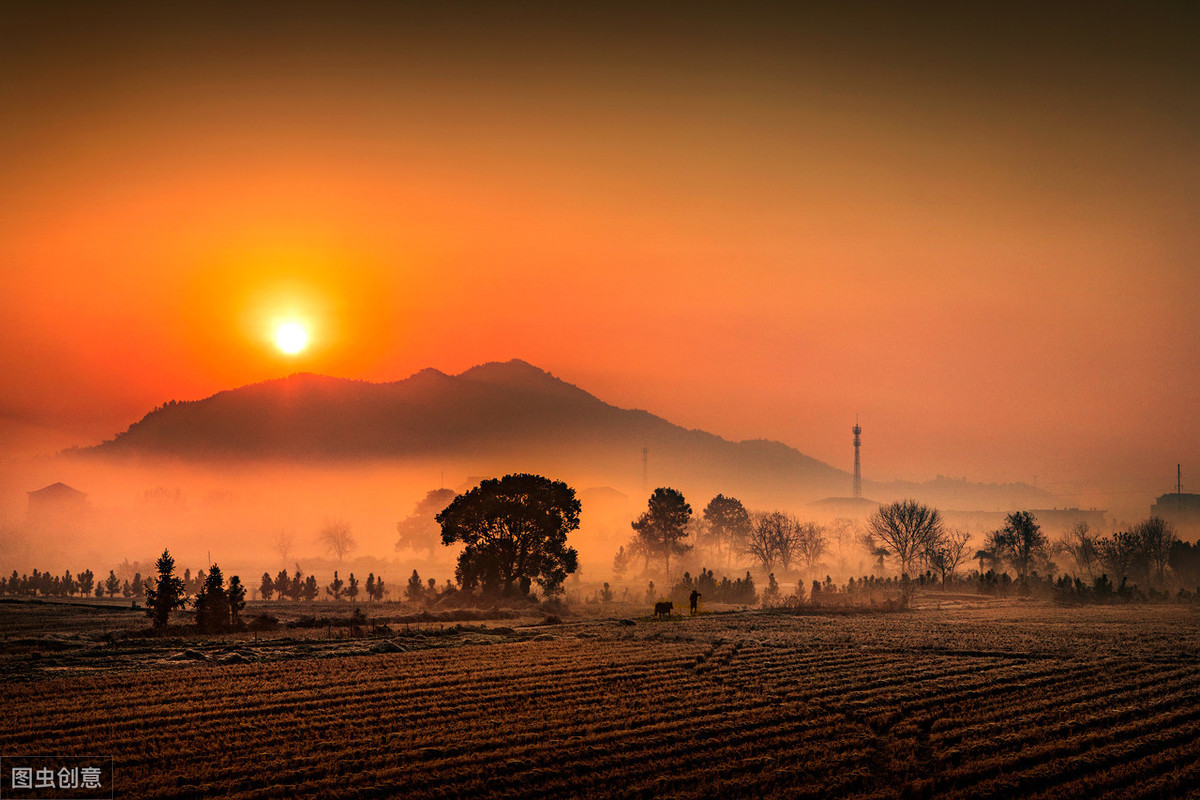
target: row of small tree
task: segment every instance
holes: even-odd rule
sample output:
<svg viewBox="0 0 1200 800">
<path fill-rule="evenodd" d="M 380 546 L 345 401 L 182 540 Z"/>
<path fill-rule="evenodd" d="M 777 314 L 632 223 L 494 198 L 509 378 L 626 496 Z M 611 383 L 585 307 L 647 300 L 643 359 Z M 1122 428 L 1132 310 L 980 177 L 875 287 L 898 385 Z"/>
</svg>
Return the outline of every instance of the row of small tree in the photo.
<svg viewBox="0 0 1200 800">
<path fill-rule="evenodd" d="M 119 594 L 125 597 L 140 596 L 143 590 L 143 582 L 139 573 L 132 583 L 128 580 L 122 582 L 112 570 L 107 579 L 98 582 L 92 570 L 84 570 L 73 576 L 69 570 L 60 575 L 34 569 L 31 574 L 20 574 L 15 570 L 6 578 L 0 578 L 0 596 L 43 596 L 68 597 L 72 596 L 89 597 L 114 597 Z"/>
<path fill-rule="evenodd" d="M 315 601 L 320 595 L 320 589 L 316 577 L 312 575 L 305 576 L 297 566 L 294 574 L 289 576 L 287 570 L 280 570 L 274 579 L 267 571 L 263 573 L 259 587 L 259 594 L 262 599 L 269 601 L 275 598 L 302 601 Z M 339 571 L 335 570 L 332 581 L 324 587 L 326 595 L 336 601 L 346 598 L 352 601 L 356 600 L 360 593 L 360 582 L 352 572 L 345 581 L 339 576 Z M 368 575 L 365 585 L 361 587 L 369 601 L 381 601 L 387 592 L 383 577 L 376 578 L 373 572 Z"/>
</svg>

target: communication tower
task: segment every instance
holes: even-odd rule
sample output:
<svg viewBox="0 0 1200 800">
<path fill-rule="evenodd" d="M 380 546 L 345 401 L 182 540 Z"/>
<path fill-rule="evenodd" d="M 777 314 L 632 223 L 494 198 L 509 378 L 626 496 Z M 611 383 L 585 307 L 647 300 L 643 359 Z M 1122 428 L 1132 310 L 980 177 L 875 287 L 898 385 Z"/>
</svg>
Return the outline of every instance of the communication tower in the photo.
<svg viewBox="0 0 1200 800">
<path fill-rule="evenodd" d="M 642 447 L 642 464 L 643 468 L 642 485 L 642 490 L 644 494 L 648 489 L 648 457 L 649 451 L 648 447 Z"/>
<path fill-rule="evenodd" d="M 856 422 L 852 429 L 854 436 L 853 442 L 854 448 L 854 462 L 852 492 L 852 496 L 857 499 L 862 497 L 862 487 L 860 461 L 860 455 L 861 435 L 862 429 L 858 422 L 857 414 L 856 416 Z"/>
</svg>

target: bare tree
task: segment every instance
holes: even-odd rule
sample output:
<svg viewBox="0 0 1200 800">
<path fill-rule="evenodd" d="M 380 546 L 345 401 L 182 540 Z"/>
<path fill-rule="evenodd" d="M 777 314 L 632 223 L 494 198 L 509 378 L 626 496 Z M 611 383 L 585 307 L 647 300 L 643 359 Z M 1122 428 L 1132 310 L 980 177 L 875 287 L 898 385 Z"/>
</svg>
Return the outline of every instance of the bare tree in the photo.
<svg viewBox="0 0 1200 800">
<path fill-rule="evenodd" d="M 792 559 L 794 551 L 794 542 L 788 540 L 792 533 L 790 521 L 787 516 L 781 512 L 757 512 L 752 515 L 752 524 L 742 546 L 742 553 L 756 560 L 766 572 L 771 572 L 777 564 L 783 564 L 784 557 Z"/>
<path fill-rule="evenodd" d="M 813 522 L 796 523 L 797 549 L 806 566 L 811 570 L 816 568 L 822 557 L 829 552 L 829 539 L 825 535 L 825 528 Z"/>
<path fill-rule="evenodd" d="M 1062 538 L 1055 543 L 1054 550 L 1065 554 L 1070 557 L 1076 568 L 1076 577 L 1085 576 L 1089 581 L 1095 579 L 1100 560 L 1099 538 L 1091 533 L 1089 525 L 1085 522 L 1079 522 Z"/>
<path fill-rule="evenodd" d="M 911 499 L 907 499 L 882 506 L 868 520 L 867 529 L 876 545 L 885 548 L 899 560 L 902 574 L 908 574 L 915 563 L 921 559 L 942 533 L 943 527 L 941 516 L 937 510 Z"/>
<path fill-rule="evenodd" d="M 272 547 L 279 556 L 282 563 L 286 564 L 290 559 L 294 546 L 294 535 L 289 531 L 285 529 L 279 529 L 274 534 L 272 540 Z"/>
<path fill-rule="evenodd" d="M 351 532 L 349 524 L 341 520 L 327 521 L 319 533 L 319 542 L 341 562 L 346 555 L 356 547 L 356 542 Z"/>
<path fill-rule="evenodd" d="M 846 545 L 854 539 L 855 527 L 853 520 L 844 517 L 840 517 L 833 520 L 828 527 L 828 533 L 831 541 L 836 544 L 836 551 L 839 569 L 844 571 L 846 566 L 845 549 Z"/>
<path fill-rule="evenodd" d="M 948 577 L 952 579 L 959 567 L 971 560 L 968 547 L 970 535 L 967 531 L 955 530 L 945 531 L 926 552 L 926 558 L 932 568 L 940 573 L 944 589 Z"/>
<path fill-rule="evenodd" d="M 1160 583 L 1163 581 L 1173 545 L 1178 539 L 1170 525 L 1160 518 L 1152 517 L 1134 526 L 1133 533 L 1137 539 L 1139 555 L 1144 561 L 1148 577 Z"/>
</svg>

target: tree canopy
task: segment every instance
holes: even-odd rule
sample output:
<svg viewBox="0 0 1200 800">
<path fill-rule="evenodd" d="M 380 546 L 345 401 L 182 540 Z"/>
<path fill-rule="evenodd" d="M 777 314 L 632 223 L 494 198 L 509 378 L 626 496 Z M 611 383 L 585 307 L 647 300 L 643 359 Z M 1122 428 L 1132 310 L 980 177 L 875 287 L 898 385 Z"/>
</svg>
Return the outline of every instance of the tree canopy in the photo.
<svg viewBox="0 0 1200 800">
<path fill-rule="evenodd" d="M 723 551 L 726 556 L 737 549 L 741 549 L 751 530 L 751 517 L 739 499 L 717 494 L 703 510 L 702 515 L 709 528 L 709 532 L 714 542 L 718 555 Z"/>
<path fill-rule="evenodd" d="M 576 550 L 567 546 L 567 534 L 579 527 L 580 504 L 573 489 L 565 483 L 530 474 L 511 474 L 499 479 L 489 479 L 455 499 L 435 517 L 441 526 L 443 544 L 463 543 L 465 547 L 458 560 L 456 576 L 463 589 L 481 588 L 486 592 L 512 593 L 516 587 L 526 594 L 534 581 L 547 593 L 557 592 L 567 575 L 579 568 Z"/>
<path fill-rule="evenodd" d="M 1016 570 L 1020 578 L 1026 577 L 1031 570 L 1047 561 L 1049 554 L 1049 541 L 1037 523 L 1035 517 L 1029 511 L 1017 511 L 1007 515 L 1004 527 L 995 535 L 995 541 L 1001 548 L 1005 556 Z"/>
<path fill-rule="evenodd" d="M 680 492 L 672 488 L 660 487 L 655 490 L 648 502 L 648 509 L 631 525 L 649 552 L 664 557 L 665 575 L 670 576 L 669 562 L 672 554 L 681 555 L 691 548 L 681 541 L 688 535 L 687 527 L 692 515 L 692 509 Z"/>
</svg>

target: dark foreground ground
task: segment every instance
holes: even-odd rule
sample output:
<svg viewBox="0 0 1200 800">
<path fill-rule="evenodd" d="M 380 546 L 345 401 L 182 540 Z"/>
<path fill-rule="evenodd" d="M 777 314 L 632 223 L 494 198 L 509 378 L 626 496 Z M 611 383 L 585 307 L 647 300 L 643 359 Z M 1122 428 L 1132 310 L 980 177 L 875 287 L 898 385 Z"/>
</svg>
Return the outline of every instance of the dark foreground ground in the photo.
<svg viewBox="0 0 1200 800">
<path fill-rule="evenodd" d="M 752 610 L 665 621 L 565 617 L 560 625 L 518 620 L 392 627 L 386 638 L 339 639 L 335 629 L 213 640 L 106 640 L 103 634 L 145 624 L 131 613 L 15 603 L 0 604 L 0 700 L 3 704 L 0 758 L 36 754 L 112 756 L 117 797 L 190 798 L 572 796 L 715 797 L 1134 797 L 1196 796 L 1200 786 L 1200 613 L 1181 607 L 1058 608 L 1031 602 L 932 603 L 899 613 L 797 616 Z"/>
</svg>

